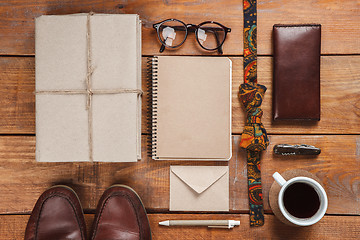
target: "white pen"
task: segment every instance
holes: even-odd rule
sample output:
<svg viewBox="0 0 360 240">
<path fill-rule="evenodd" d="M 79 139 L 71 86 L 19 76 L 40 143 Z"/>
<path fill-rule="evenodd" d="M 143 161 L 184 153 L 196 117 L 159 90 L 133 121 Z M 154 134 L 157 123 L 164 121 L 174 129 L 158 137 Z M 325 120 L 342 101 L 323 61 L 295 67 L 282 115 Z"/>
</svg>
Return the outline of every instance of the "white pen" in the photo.
<svg viewBox="0 0 360 240">
<path fill-rule="evenodd" d="M 226 228 L 230 229 L 236 226 L 240 226 L 240 221 L 232 220 L 169 220 L 165 221 L 159 222 L 159 225 L 166 226 L 206 226 L 210 228 Z"/>
</svg>

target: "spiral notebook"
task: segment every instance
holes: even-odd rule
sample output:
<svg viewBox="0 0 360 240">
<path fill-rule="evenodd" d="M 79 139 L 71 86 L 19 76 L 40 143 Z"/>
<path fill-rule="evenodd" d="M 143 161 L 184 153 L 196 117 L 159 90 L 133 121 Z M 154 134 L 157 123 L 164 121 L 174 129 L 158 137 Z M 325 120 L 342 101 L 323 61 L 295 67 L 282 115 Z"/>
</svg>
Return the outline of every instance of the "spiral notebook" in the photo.
<svg viewBox="0 0 360 240">
<path fill-rule="evenodd" d="M 232 64 L 230 58 L 220 57 L 196 57 L 174 56 L 159 56 L 148 59 L 152 93 L 151 97 L 152 107 L 152 142 L 151 154 L 153 159 L 158 160 L 205 160 L 226 161 L 230 159 L 232 150 L 231 145 L 231 80 Z"/>
</svg>

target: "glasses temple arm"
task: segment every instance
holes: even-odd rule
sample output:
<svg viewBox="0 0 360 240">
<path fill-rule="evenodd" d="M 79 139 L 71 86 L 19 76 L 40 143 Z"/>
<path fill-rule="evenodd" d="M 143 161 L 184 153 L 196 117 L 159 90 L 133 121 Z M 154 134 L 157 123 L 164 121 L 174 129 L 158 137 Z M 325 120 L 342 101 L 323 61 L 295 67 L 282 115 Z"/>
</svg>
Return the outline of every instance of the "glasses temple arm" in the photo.
<svg viewBox="0 0 360 240">
<path fill-rule="evenodd" d="M 160 54 L 161 53 L 165 50 L 165 45 L 163 44 L 161 44 L 161 46 L 159 50 Z M 167 38 L 166 37 L 164 41 L 166 42 Z"/>
<path fill-rule="evenodd" d="M 221 45 L 220 44 L 218 36 L 218 33 L 215 31 L 209 31 L 211 32 L 215 35 L 215 39 L 216 39 L 217 46 Z M 219 54 L 223 54 L 222 47 L 223 46 L 221 46 L 217 48 L 217 50 Z"/>
<path fill-rule="evenodd" d="M 216 39 L 217 45 L 221 47 L 218 48 L 217 50 L 219 54 L 223 54 L 222 46 L 220 46 L 219 38 L 218 37 L 218 33 L 216 31 L 214 32 Z"/>
</svg>

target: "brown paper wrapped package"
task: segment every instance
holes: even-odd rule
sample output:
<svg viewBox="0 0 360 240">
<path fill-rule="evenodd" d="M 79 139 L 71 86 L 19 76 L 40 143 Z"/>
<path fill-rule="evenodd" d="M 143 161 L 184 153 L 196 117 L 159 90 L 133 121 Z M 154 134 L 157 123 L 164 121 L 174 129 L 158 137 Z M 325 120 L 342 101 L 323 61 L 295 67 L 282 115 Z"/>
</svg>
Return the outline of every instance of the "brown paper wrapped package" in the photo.
<svg viewBox="0 0 360 240">
<path fill-rule="evenodd" d="M 56 16 L 42 16 L 36 19 L 36 160 L 48 162 L 89 161 L 133 162 L 141 158 L 141 75 L 141 25 L 138 15 L 96 14 L 91 13 Z"/>
</svg>

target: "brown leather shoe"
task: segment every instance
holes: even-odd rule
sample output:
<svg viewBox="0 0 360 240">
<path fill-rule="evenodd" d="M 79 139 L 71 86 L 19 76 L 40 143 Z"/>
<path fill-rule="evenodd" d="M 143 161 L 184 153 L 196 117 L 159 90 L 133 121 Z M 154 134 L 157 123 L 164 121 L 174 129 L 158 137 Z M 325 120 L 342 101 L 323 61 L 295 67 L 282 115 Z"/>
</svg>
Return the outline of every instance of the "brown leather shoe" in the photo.
<svg viewBox="0 0 360 240">
<path fill-rule="evenodd" d="M 92 240 L 146 240 L 151 239 L 151 235 L 150 226 L 147 217 L 146 211 L 140 199 L 140 198 L 134 190 L 127 186 L 121 185 L 114 185 L 105 191 L 99 201 L 97 208 L 92 231 Z"/>
<path fill-rule="evenodd" d="M 28 222 L 25 233 L 25 240 L 86 240 L 86 227 L 82 208 L 76 193 L 70 188 L 66 186 L 54 186 L 43 193 L 39 198 L 33 210 Z"/>
</svg>

